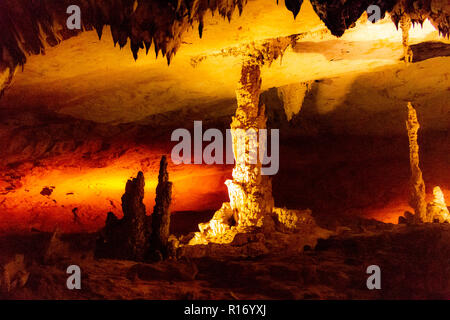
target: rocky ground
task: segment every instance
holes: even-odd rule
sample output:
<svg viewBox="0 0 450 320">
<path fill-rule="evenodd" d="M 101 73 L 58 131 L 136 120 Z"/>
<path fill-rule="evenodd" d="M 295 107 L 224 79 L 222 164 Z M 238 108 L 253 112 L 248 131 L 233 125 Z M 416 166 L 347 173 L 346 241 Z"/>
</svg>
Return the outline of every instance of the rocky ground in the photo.
<svg viewBox="0 0 450 320">
<path fill-rule="evenodd" d="M 229 245 L 223 246 L 219 253 L 195 258 L 182 257 L 178 259 L 152 264 L 116 260 L 94 259 L 93 254 L 96 234 L 53 235 L 48 233 L 35 232 L 31 234 L 3 236 L 0 242 L 3 279 L 1 297 L 5 299 L 446 299 L 450 298 L 450 224 L 395 225 L 355 218 L 341 218 L 327 221 L 323 219 L 321 225 L 289 234 L 277 232 L 265 237 L 243 237 Z M 68 290 L 66 286 L 66 268 L 73 264 L 80 265 L 82 272 L 82 290 Z M 381 290 L 368 290 L 366 286 L 366 268 L 370 265 L 378 265 L 381 269 Z M 5 270 L 9 271 L 9 286 L 5 285 Z M 258 242 L 257 249 L 251 254 L 248 248 L 255 245 L 254 241 Z M 206 252 L 203 245 L 193 251 Z"/>
</svg>

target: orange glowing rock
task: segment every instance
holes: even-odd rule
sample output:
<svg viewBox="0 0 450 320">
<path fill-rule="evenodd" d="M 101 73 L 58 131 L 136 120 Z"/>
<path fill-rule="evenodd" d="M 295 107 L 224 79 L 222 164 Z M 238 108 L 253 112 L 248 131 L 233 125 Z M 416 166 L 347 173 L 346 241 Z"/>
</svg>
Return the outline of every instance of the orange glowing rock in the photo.
<svg viewBox="0 0 450 320">
<path fill-rule="evenodd" d="M 445 201 L 444 195 L 442 191 L 439 186 L 435 186 L 433 190 L 433 199 L 427 206 L 427 216 L 431 217 L 434 221 L 438 221 L 441 223 L 448 221 L 450 222 L 450 214 Z"/>
<path fill-rule="evenodd" d="M 201 231 L 195 233 L 194 237 L 190 240 L 189 245 L 205 244 L 212 243 L 228 243 L 232 242 L 238 230 L 234 227 L 235 223 L 234 212 L 231 207 L 229 202 L 223 203 L 221 208 L 215 213 L 213 217 L 209 222 L 205 223 L 199 224 L 199 230 Z"/>
<path fill-rule="evenodd" d="M 280 231 L 284 231 L 293 232 L 299 230 L 300 227 L 306 224 L 311 224 L 315 223 L 312 217 L 312 213 L 310 209 L 304 210 L 291 210 L 284 208 L 274 208 L 273 212 L 277 219 L 278 224 L 277 226 Z"/>
</svg>

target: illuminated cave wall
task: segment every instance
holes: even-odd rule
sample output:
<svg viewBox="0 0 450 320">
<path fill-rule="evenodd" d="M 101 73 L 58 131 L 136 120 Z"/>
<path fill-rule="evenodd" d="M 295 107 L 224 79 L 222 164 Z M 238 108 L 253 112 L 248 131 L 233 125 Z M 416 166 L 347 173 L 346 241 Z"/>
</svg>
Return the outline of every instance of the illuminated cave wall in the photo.
<svg viewBox="0 0 450 320">
<path fill-rule="evenodd" d="M 0 38 L 2 88 L 11 82 L 0 101 L 1 122 L 0 193 L 0 228 L 5 229 L 37 229 L 52 230 L 57 224 L 70 231 L 95 230 L 101 226 L 108 211 L 121 215 L 120 200 L 127 179 L 143 169 L 147 180 L 145 202 L 148 209 L 153 207 L 157 168 L 161 154 L 171 153 L 170 132 L 179 127 L 191 128 L 194 120 L 203 119 L 206 126 L 227 128 L 236 109 L 235 94 L 242 61 L 237 52 L 249 42 L 301 34 L 298 41 L 270 66 L 262 67 L 262 97 L 275 119 L 273 123 L 303 137 L 364 135 L 388 137 L 405 135 L 404 108 L 406 101 L 412 100 L 422 119 L 423 130 L 446 130 L 449 122 L 448 57 L 448 6 L 445 1 L 404 1 L 404 7 L 416 24 L 409 34 L 417 60 L 406 69 L 401 60 L 403 53 L 401 33 L 390 20 L 396 21 L 397 1 L 377 1 L 383 10 L 392 14 L 373 25 L 363 15 L 365 2 L 355 2 L 289 1 L 286 8 L 282 2 L 242 1 L 243 11 L 239 16 L 240 1 L 231 2 L 209 1 L 221 14 L 212 16 L 204 1 L 184 1 L 179 8 L 162 7 L 158 1 L 117 1 L 118 8 L 109 7 L 106 2 L 78 1 L 82 9 L 92 6 L 97 14 L 83 17 L 84 28 L 104 30 L 100 41 L 96 30 L 78 34 L 64 31 L 66 2 L 60 0 L 56 7 L 51 0 L 41 2 L 40 8 L 23 7 L 27 2 L 5 1 L 0 4 L 0 23 L 5 31 Z M 231 176 L 232 166 L 168 166 L 174 186 L 173 211 L 217 210 L 228 197 L 224 181 Z M 306 188 L 299 198 L 320 200 L 319 190 L 327 187 L 327 173 L 313 168 L 322 177 L 314 188 Z M 438 176 L 446 159 L 445 143 L 432 176 Z M 408 207 L 402 203 L 394 206 L 396 211 L 384 220 L 393 221 Z M 147 58 L 141 51 L 136 62 L 130 50 L 136 54 L 141 44 L 150 48 Z M 296 181 L 292 179 L 274 182 L 295 191 Z M 143 26 L 149 20 L 156 26 L 150 34 Z M 20 13 L 26 23 L 15 23 L 12 17 Z M 293 159 L 308 159 L 308 154 L 297 154 Z M 203 21 L 202 39 L 199 38 L 199 21 Z M 11 71 L 26 62 L 23 70 L 17 69 L 13 78 Z M 289 125 L 285 122 L 283 112 L 292 117 Z M 171 60 L 170 67 L 161 56 L 162 52 Z M 126 47 L 123 51 L 113 47 L 115 42 Z M 440 41 L 440 45 L 422 45 L 430 41 Z M 38 22 L 44 34 L 37 38 Z M 148 14 L 149 6 L 159 15 Z M 448 196 L 448 185 L 441 183 Z M 222 16 L 231 18 L 229 23 Z"/>
</svg>

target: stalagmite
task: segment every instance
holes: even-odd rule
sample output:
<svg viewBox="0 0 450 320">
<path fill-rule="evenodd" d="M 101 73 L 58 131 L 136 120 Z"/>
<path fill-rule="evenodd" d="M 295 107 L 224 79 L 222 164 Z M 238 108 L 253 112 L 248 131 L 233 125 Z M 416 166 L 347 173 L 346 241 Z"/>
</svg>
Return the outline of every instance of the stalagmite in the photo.
<svg viewBox="0 0 450 320">
<path fill-rule="evenodd" d="M 145 205 L 143 203 L 145 182 L 143 173 L 139 172 L 136 178 L 127 181 L 125 194 L 122 197 L 122 207 L 124 215 L 124 222 L 130 230 L 128 245 L 130 250 L 131 256 L 139 260 L 143 258 L 147 248 L 147 240 L 149 231 Z"/>
<path fill-rule="evenodd" d="M 172 182 L 170 182 L 167 170 L 167 164 L 166 156 L 163 156 L 160 163 L 160 168 L 158 180 L 158 184 L 156 190 L 156 196 L 154 209 L 152 217 L 152 233 L 150 243 L 150 249 L 153 253 L 160 254 L 162 258 L 166 258 L 168 254 L 168 245 L 170 221 L 170 207 L 172 192 Z"/>
<path fill-rule="evenodd" d="M 433 190 L 433 199 L 427 206 L 427 216 L 433 220 L 431 221 L 437 221 L 441 223 L 448 221 L 450 222 L 450 214 L 445 201 L 444 195 L 440 187 L 436 186 Z"/>
<path fill-rule="evenodd" d="M 112 212 L 108 213 L 106 224 L 97 243 L 96 252 L 96 257 L 116 258 L 120 259 L 143 260 L 148 250 L 148 239 L 150 235 L 150 226 L 148 217 L 146 215 L 146 209 L 143 203 L 145 182 L 143 173 L 139 172 L 137 177 L 127 181 L 125 192 L 122 198 L 122 208 L 124 216 L 120 221 Z"/>
<path fill-rule="evenodd" d="M 225 182 L 227 187 L 230 201 L 223 204 L 208 223 L 199 224 L 199 230 L 189 242 L 189 245 L 206 244 L 211 242 L 218 243 L 230 243 L 236 234 L 242 232 L 249 232 L 256 228 L 261 228 L 265 232 L 269 232 L 275 229 L 271 176 L 262 175 L 262 157 L 265 153 L 266 145 L 260 143 L 261 131 L 265 129 L 267 121 L 264 104 L 260 103 L 261 75 L 261 66 L 271 63 L 282 55 L 289 46 L 295 44 L 297 36 L 270 39 L 256 43 L 250 43 L 243 49 L 232 48 L 230 51 L 244 56 L 239 83 L 236 91 L 237 101 L 237 109 L 231 124 L 231 132 L 234 157 L 236 162 L 232 174 L 233 179 Z"/>
<path fill-rule="evenodd" d="M 419 166 L 419 146 L 417 140 L 417 133 L 420 127 L 417 117 L 417 112 L 409 101 L 407 106 L 408 110 L 408 119 L 406 122 L 407 131 L 408 131 L 410 155 L 411 179 L 411 193 L 410 204 L 415 212 L 415 222 L 432 222 L 427 215 L 426 202 L 425 198 L 426 194 L 425 189 L 425 184 L 422 176 L 422 172 Z"/>
<path fill-rule="evenodd" d="M 271 182 L 269 177 L 261 175 L 262 162 L 258 155 L 258 151 L 261 155 L 264 146 L 260 145 L 257 139 L 259 135 L 259 130 L 266 128 L 265 106 L 259 103 L 259 99 L 261 83 L 260 72 L 260 65 L 253 60 L 245 61 L 242 68 L 239 86 L 236 92 L 238 107 L 232 121 L 231 125 L 233 141 L 233 150 L 235 155 L 236 163 L 232 173 L 233 179 L 226 181 L 230 198 L 230 205 L 237 218 L 237 225 L 243 227 L 250 227 L 255 226 L 262 227 L 267 213 L 271 213 L 274 203 L 272 196 Z M 251 132 L 256 133 L 253 138 Z"/>
<path fill-rule="evenodd" d="M 261 174 L 262 164 L 260 155 L 264 154 L 265 146 L 260 144 L 260 130 L 266 128 L 265 106 L 260 103 L 261 75 L 261 66 L 266 60 L 270 62 L 280 56 L 290 43 L 290 39 L 281 45 L 277 42 L 263 46 L 264 50 L 254 49 L 258 54 L 248 54 L 244 59 L 238 88 L 236 92 L 237 98 L 237 109 L 231 124 L 232 143 L 236 162 L 232 174 L 233 180 L 226 180 L 230 202 L 224 204 L 209 223 L 199 225 L 200 232 L 191 240 L 190 244 L 208 243 L 209 242 L 230 243 L 238 232 L 246 232 L 255 227 L 263 227 L 267 229 L 273 228 L 273 221 L 271 217 L 274 204 L 271 181 L 270 177 Z"/>
<path fill-rule="evenodd" d="M 258 138 L 260 129 L 266 129 L 265 107 L 259 101 L 261 84 L 260 69 L 260 62 L 248 58 L 243 64 L 238 88 L 236 91 L 238 107 L 231 123 L 231 128 L 233 147 L 236 162 L 232 174 L 233 180 L 226 180 L 230 202 L 224 203 L 221 209 L 216 212 L 212 220 L 208 223 L 199 225 L 200 232 L 191 240 L 190 244 L 196 244 L 212 242 L 225 243 L 231 242 L 237 232 L 253 227 L 262 227 L 266 216 L 272 212 L 273 204 L 271 182 L 269 177 L 261 175 L 262 165 L 257 153 L 261 152 Z"/>
</svg>

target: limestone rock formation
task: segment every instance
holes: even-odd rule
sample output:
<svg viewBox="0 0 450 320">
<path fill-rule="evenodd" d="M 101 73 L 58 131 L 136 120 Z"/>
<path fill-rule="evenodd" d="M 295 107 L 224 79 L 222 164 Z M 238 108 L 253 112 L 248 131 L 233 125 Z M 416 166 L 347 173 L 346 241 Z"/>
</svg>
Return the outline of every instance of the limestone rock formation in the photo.
<svg viewBox="0 0 450 320">
<path fill-rule="evenodd" d="M 0 93 L 7 87 L 18 67 L 24 65 L 28 54 L 43 54 L 47 45 L 54 46 L 82 31 L 95 29 L 101 38 L 104 26 L 110 26 L 114 44 L 123 47 L 130 41 L 130 47 L 134 58 L 138 59 L 138 52 L 142 49 L 148 52 L 153 43 L 155 52 L 164 55 L 169 62 L 182 44 L 185 32 L 195 24 L 198 24 L 199 37 L 203 37 L 204 17 L 208 11 L 216 12 L 230 20 L 237 7 L 240 14 L 248 0 L 170 0 L 166 1 L 150 0 L 146 1 L 122 0 L 89 1 L 85 0 L 53 0 L 29 1 L 3 0 L 0 4 L 0 27 L 2 34 L 0 41 Z M 361 1 L 345 0 L 311 0 L 314 9 L 320 18 L 334 35 L 340 36 L 357 21 L 370 5 L 380 6 L 382 18 L 388 11 L 392 16 L 392 20 L 398 25 L 400 18 L 393 9 L 399 6 L 405 14 L 409 16 L 413 23 L 421 23 L 428 18 L 441 34 L 448 37 L 450 28 L 450 7 L 447 0 L 365 0 Z M 66 10 L 71 5 L 79 6 L 83 15 L 81 21 L 83 30 L 69 30 L 66 26 L 67 15 Z M 285 6 L 296 16 L 301 8 L 302 0 L 285 0 Z"/>
<path fill-rule="evenodd" d="M 239 85 L 236 91 L 238 108 L 232 120 L 231 127 L 232 142 L 235 164 L 232 174 L 233 180 L 226 180 L 230 202 L 224 204 L 209 223 L 199 225 L 200 232 L 191 240 L 189 244 L 204 244 L 210 242 L 227 243 L 231 242 L 236 234 L 247 229 L 269 227 L 273 225 L 272 214 L 274 203 L 272 195 L 272 186 L 270 177 L 261 175 L 262 165 L 262 156 L 265 151 L 265 145 L 260 143 L 261 129 L 266 129 L 266 123 L 265 106 L 260 103 L 261 73 L 261 65 L 268 61 L 269 63 L 279 56 L 279 50 L 274 50 L 267 46 L 267 50 L 256 50 L 261 55 L 247 55 L 243 63 Z"/>
<path fill-rule="evenodd" d="M 411 193 L 410 204 L 414 210 L 415 214 L 415 218 L 417 222 L 431 222 L 430 218 L 427 214 L 426 203 L 425 196 L 426 198 L 425 184 L 422 176 L 422 172 L 419 165 L 419 146 L 417 140 L 417 133 L 420 127 L 417 117 L 417 114 L 410 101 L 407 106 L 408 110 L 408 119 L 406 123 L 406 127 L 408 132 L 410 155 L 411 179 Z"/>
<path fill-rule="evenodd" d="M 276 224 L 277 230 L 284 232 L 294 232 L 299 231 L 299 229 L 305 225 L 311 224 L 315 224 L 312 214 L 311 210 L 307 209 L 308 210 L 291 210 L 284 208 L 274 208 L 273 212 L 274 212 L 276 219 Z"/>
<path fill-rule="evenodd" d="M 427 216 L 431 218 L 434 223 L 434 221 L 442 223 L 445 222 L 450 222 L 450 214 L 445 201 L 444 195 L 440 187 L 436 186 L 433 190 L 433 199 L 427 206 Z"/>
<path fill-rule="evenodd" d="M 129 249 L 131 250 L 131 255 L 137 259 L 142 259 L 147 247 L 147 241 L 149 233 L 148 220 L 146 213 L 146 209 L 143 203 L 145 182 L 143 173 L 139 171 L 137 177 L 127 181 L 125 193 L 122 197 L 122 208 L 124 215 L 124 223 L 126 224 L 130 231 L 128 242 Z"/>
<path fill-rule="evenodd" d="M 213 243 L 230 243 L 233 239 L 237 232 L 235 212 L 233 211 L 229 202 L 227 202 L 222 204 L 222 207 L 217 211 L 215 213 L 212 219 L 208 222 L 199 224 L 199 232 L 195 233 L 193 238 L 189 241 L 188 245 L 193 245 Z"/>
<path fill-rule="evenodd" d="M 415 213 L 413 217 L 410 212 L 405 213 L 404 217 L 399 217 L 399 223 L 403 223 L 408 224 L 420 222 L 450 222 L 450 216 L 449 211 L 445 202 L 443 191 L 438 186 L 433 189 L 433 199 L 430 203 L 426 203 L 426 197 L 425 184 L 422 176 L 422 172 L 419 165 L 419 148 L 417 140 L 417 133 L 420 127 L 417 117 L 417 113 L 410 103 L 408 103 L 408 119 L 406 123 L 409 138 L 411 175 L 411 193 L 410 204 L 413 208 Z"/>
<path fill-rule="evenodd" d="M 344 34 L 345 30 L 352 26 L 361 16 L 367 9 L 371 5 L 376 5 L 380 7 L 381 11 L 382 19 L 387 11 L 391 11 L 399 0 L 364 0 L 360 1 L 340 0 L 332 0 L 328 1 L 316 0 L 312 0 L 311 3 L 313 5 L 314 9 L 320 18 L 335 36 L 341 36 Z"/>
<path fill-rule="evenodd" d="M 158 180 L 158 184 L 156 190 L 156 196 L 154 209 L 152 217 L 152 231 L 150 243 L 151 252 L 159 252 L 165 259 L 168 255 L 168 242 L 170 234 L 169 227 L 170 229 L 170 206 L 172 194 L 172 182 L 170 182 L 167 170 L 167 161 L 166 156 L 163 156 L 160 163 L 160 168 Z"/>
<path fill-rule="evenodd" d="M 6 0 L 0 2 L 0 27 L 2 34 L 0 41 L 0 74 L 5 73 L 8 81 L 0 83 L 0 92 L 11 80 L 12 74 L 16 71 L 17 67 L 25 64 L 27 54 L 43 54 L 47 45 L 53 46 L 58 45 L 61 41 L 72 37 L 85 30 L 96 30 L 100 39 L 105 26 L 110 26 L 114 44 L 118 44 L 122 49 L 130 40 L 130 45 L 133 56 L 137 59 L 139 50 L 144 49 L 148 52 L 153 42 L 156 55 L 160 53 L 167 58 L 168 63 L 181 45 L 183 34 L 197 22 L 199 26 L 199 34 L 201 38 L 203 31 L 203 17 L 209 11 L 214 12 L 218 11 L 221 16 L 230 19 L 236 8 L 241 12 L 247 0 L 199 0 L 179 1 L 175 0 L 163 1 L 108 0 L 104 1 L 70 0 L 58 0 L 24 1 Z M 67 8 L 72 5 L 76 5 L 80 7 L 82 15 L 82 30 L 69 30 L 66 26 Z"/>
<path fill-rule="evenodd" d="M 413 62 L 413 53 L 409 45 L 409 31 L 412 25 L 411 19 L 408 15 L 404 14 L 403 14 L 401 19 L 400 20 L 400 27 L 402 31 L 402 42 L 404 53 L 404 60 L 407 65 Z"/>
<path fill-rule="evenodd" d="M 143 260 L 148 252 L 149 242 L 148 240 L 151 232 L 150 219 L 146 215 L 146 209 L 143 203 L 145 182 L 143 173 L 139 172 L 137 177 L 127 181 L 125 192 L 122 198 L 122 208 L 124 216 L 120 221 L 112 212 L 108 213 L 105 227 L 102 229 L 100 237 L 97 243 L 96 252 L 96 257 L 103 257 L 136 260 Z"/>
<path fill-rule="evenodd" d="M 444 0 L 398 0 L 395 8 L 390 13 L 392 19 L 397 26 L 403 14 L 405 14 L 409 16 L 413 24 L 417 23 L 422 24 L 427 19 L 429 19 L 431 23 L 444 37 L 448 37 L 450 32 L 449 16 L 450 8 L 448 1 Z"/>
<path fill-rule="evenodd" d="M 226 183 L 229 192 L 231 209 L 236 212 L 237 226 L 249 227 L 254 226 L 262 227 L 266 215 L 272 212 L 274 201 L 272 197 L 272 189 L 270 177 L 261 175 L 262 164 L 260 155 L 264 153 L 264 147 L 257 138 L 260 137 L 260 130 L 266 128 L 266 123 L 265 106 L 260 103 L 259 98 L 261 85 L 260 70 L 260 65 L 251 60 L 244 62 L 241 73 L 241 77 L 238 88 L 236 92 L 238 106 L 234 117 L 231 124 L 231 130 L 233 141 L 233 150 L 236 162 L 232 175 L 234 180 L 227 180 Z M 248 133 L 253 132 L 254 136 Z"/>
</svg>

